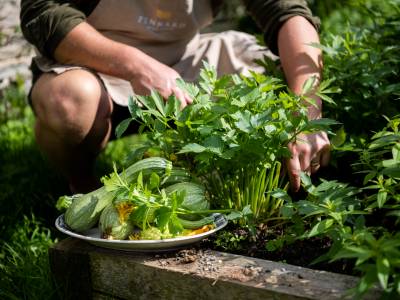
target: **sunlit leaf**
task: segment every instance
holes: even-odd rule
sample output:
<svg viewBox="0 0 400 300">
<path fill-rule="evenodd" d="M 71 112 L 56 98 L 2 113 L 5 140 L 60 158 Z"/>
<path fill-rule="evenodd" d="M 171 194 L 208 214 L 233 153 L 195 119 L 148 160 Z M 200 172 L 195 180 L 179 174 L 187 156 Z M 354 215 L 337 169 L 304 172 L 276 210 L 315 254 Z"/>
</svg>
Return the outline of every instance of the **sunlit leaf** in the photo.
<svg viewBox="0 0 400 300">
<path fill-rule="evenodd" d="M 116 137 L 119 138 L 123 135 L 123 134 L 128 128 L 133 119 L 131 118 L 129 118 L 122 121 L 122 122 L 118 124 L 115 131 L 116 131 Z"/>
<path fill-rule="evenodd" d="M 379 256 L 377 259 L 376 263 L 377 269 L 377 275 L 382 288 L 386 289 L 388 284 L 390 268 L 390 264 L 388 259 L 384 257 Z"/>
<path fill-rule="evenodd" d="M 306 94 L 311 93 L 317 81 L 317 77 L 316 76 L 312 76 L 308 78 L 303 85 L 302 90 L 302 94 Z"/>
<path fill-rule="evenodd" d="M 378 207 L 382 208 L 385 203 L 387 199 L 387 192 L 385 191 L 379 191 L 377 195 L 377 196 Z"/>
<path fill-rule="evenodd" d="M 177 153 L 186 153 L 190 152 L 199 153 L 204 152 L 206 149 L 207 148 L 203 146 L 195 143 L 191 143 L 186 145 Z"/>
<path fill-rule="evenodd" d="M 160 208 L 155 211 L 155 222 L 158 228 L 164 229 L 168 224 L 170 220 L 172 214 L 172 210 L 169 208 L 164 206 Z"/>
<path fill-rule="evenodd" d="M 328 229 L 334 224 L 334 220 L 332 219 L 326 219 L 322 221 L 317 223 L 310 231 L 307 236 L 307 237 L 311 237 L 325 233 L 327 229 Z"/>
<path fill-rule="evenodd" d="M 160 185 L 160 178 L 158 174 L 154 172 L 152 172 L 150 176 L 149 183 L 149 188 L 152 190 L 158 188 Z"/>
</svg>

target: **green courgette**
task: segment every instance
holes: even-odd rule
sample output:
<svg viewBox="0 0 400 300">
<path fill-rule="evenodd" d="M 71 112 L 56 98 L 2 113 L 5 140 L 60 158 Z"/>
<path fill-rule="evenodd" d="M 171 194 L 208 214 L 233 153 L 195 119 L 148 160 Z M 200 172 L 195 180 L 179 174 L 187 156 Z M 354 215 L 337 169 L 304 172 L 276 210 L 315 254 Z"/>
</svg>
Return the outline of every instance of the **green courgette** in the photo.
<svg viewBox="0 0 400 300">
<path fill-rule="evenodd" d="M 111 203 L 115 196 L 115 191 L 107 191 L 105 186 L 100 188 L 87 194 L 84 194 L 79 197 L 73 198 L 70 206 L 66 210 L 64 218 L 66 224 L 73 230 L 77 232 L 83 232 L 95 226 L 99 219 L 101 212 L 107 205 Z M 132 165 L 119 175 L 124 177 L 127 182 L 134 182 L 140 173 L 143 175 L 149 175 L 154 172 L 160 175 L 170 176 L 172 168 L 172 163 L 168 160 L 158 157 L 150 157 L 142 160 Z"/>
</svg>

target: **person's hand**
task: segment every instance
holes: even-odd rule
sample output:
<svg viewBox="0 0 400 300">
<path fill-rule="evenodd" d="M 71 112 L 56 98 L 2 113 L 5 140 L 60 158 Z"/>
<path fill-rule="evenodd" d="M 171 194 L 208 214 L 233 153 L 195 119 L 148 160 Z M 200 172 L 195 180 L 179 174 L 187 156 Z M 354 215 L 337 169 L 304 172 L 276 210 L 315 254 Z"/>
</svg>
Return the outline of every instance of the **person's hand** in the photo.
<svg viewBox="0 0 400 300">
<path fill-rule="evenodd" d="M 181 103 L 181 108 L 183 108 L 187 105 L 192 103 L 192 99 L 176 85 L 176 79 L 181 77 L 175 70 L 160 62 L 150 57 L 147 57 L 141 68 L 135 71 L 135 74 L 131 78 L 130 82 L 135 93 L 141 95 L 149 95 L 152 89 L 158 91 L 164 99 L 168 99 L 170 95 L 174 94 Z"/>
<path fill-rule="evenodd" d="M 324 131 L 311 134 L 299 134 L 296 138 L 296 140 L 288 145 L 290 151 L 292 155 L 290 159 L 287 159 L 286 164 L 287 169 L 292 190 L 296 192 L 300 189 L 300 173 L 303 171 L 310 175 L 318 171 L 321 166 L 328 166 L 330 155 L 330 143 L 327 135 Z"/>
</svg>

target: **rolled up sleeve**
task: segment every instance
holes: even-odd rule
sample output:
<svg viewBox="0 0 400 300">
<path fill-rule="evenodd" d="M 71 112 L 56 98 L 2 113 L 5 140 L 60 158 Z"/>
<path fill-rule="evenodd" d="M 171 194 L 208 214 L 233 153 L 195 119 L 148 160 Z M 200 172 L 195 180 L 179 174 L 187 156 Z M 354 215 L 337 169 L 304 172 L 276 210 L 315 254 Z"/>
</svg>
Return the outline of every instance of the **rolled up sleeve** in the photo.
<svg viewBox="0 0 400 300">
<path fill-rule="evenodd" d="M 278 34 L 281 27 L 288 19 L 294 16 L 302 16 L 308 20 L 316 29 L 318 32 L 320 24 L 320 20 L 314 16 L 308 6 L 306 1 L 302 0 L 243 0 L 244 3 L 248 12 L 253 18 L 264 34 L 264 38 L 265 42 L 269 48 L 274 54 L 279 55 L 278 44 L 277 42 L 278 38 Z"/>
<path fill-rule="evenodd" d="M 69 3 L 61 3 L 57 1 L 29 0 L 21 0 L 21 6 L 20 17 L 22 33 L 27 40 L 37 48 L 40 53 L 48 57 L 52 57 L 56 48 L 63 38 L 76 26 L 85 20 L 86 18 L 85 14 Z"/>
</svg>

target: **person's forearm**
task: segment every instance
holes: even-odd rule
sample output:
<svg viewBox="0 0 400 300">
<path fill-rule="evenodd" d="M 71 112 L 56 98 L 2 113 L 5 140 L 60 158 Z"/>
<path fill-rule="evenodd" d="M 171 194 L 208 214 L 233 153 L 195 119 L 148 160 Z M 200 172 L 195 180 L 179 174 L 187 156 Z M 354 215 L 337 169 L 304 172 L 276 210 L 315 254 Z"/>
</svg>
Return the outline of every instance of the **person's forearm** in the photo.
<svg viewBox="0 0 400 300">
<path fill-rule="evenodd" d="M 181 77 L 175 70 L 151 57 L 138 49 L 112 40 L 107 38 L 97 31 L 87 23 L 83 22 L 72 29 L 60 43 L 56 49 L 54 57 L 61 63 L 85 66 L 96 71 L 129 81 L 135 94 L 142 95 L 147 95 L 154 90 L 158 92 L 164 99 L 168 99 L 171 94 L 175 95 L 181 103 L 182 108 L 191 103 L 192 99 L 181 90 L 176 84 L 176 79 Z"/>
<path fill-rule="evenodd" d="M 304 18 L 300 16 L 296 16 L 289 19 L 284 23 L 279 32 L 278 41 L 279 54 L 286 79 L 289 87 L 294 93 L 299 94 L 302 92 L 302 88 L 305 81 L 312 76 L 316 76 L 319 82 L 321 76 L 322 64 L 322 56 L 321 52 L 318 48 L 308 45 L 311 43 L 319 43 L 319 39 L 318 34 L 313 26 Z M 320 99 L 316 98 L 318 108 L 310 107 L 309 112 L 309 117 L 313 119 L 321 117 L 321 103 Z"/>
<path fill-rule="evenodd" d="M 111 40 L 102 35 L 90 25 L 84 22 L 75 27 L 60 43 L 57 47 L 54 54 L 56 60 L 61 63 L 66 64 L 73 64 L 87 67 L 103 73 L 127 80 L 131 80 L 135 73 L 140 71 L 147 60 L 153 60 L 149 56 L 137 49 Z"/>
</svg>

